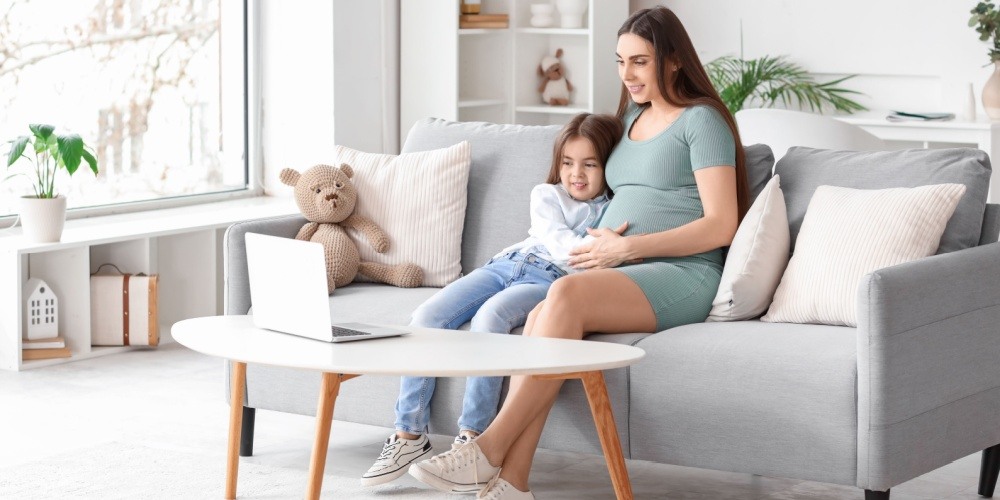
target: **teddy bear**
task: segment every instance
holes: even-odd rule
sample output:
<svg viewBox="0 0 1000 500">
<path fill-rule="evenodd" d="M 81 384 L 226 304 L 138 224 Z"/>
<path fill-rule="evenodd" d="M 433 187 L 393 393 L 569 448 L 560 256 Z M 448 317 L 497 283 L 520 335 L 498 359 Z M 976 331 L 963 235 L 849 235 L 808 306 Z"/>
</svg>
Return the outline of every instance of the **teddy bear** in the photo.
<svg viewBox="0 0 1000 500">
<path fill-rule="evenodd" d="M 362 262 L 355 242 L 347 233 L 346 228 L 354 228 L 364 235 L 368 242 L 376 252 L 383 253 L 388 250 L 389 240 L 383 229 L 373 221 L 354 212 L 359 195 L 351 179 L 355 173 L 348 164 L 341 164 L 339 168 L 326 165 L 316 165 L 302 173 L 290 168 L 283 169 L 279 176 L 282 183 L 294 187 L 294 194 L 297 206 L 309 222 L 301 227 L 295 238 L 300 240 L 319 242 L 324 248 L 329 293 L 352 282 L 358 272 L 376 281 L 400 287 L 409 288 L 420 286 L 423 280 L 423 272 L 416 264 L 407 263 L 392 265 L 370 262 Z"/>
<path fill-rule="evenodd" d="M 556 51 L 555 56 L 545 56 L 538 67 L 538 75 L 544 78 L 538 90 L 541 93 L 543 102 L 552 105 L 569 105 L 570 92 L 575 89 L 565 76 L 565 71 L 560 59 L 563 53 L 561 48 Z"/>
</svg>

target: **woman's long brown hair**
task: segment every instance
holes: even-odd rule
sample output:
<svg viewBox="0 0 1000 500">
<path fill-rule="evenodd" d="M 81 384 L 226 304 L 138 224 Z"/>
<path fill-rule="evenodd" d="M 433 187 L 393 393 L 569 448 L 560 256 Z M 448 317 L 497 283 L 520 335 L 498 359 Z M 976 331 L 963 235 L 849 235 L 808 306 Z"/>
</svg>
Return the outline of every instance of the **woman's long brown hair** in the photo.
<svg viewBox="0 0 1000 500">
<path fill-rule="evenodd" d="M 740 222 L 746 213 L 750 204 L 745 154 L 734 118 L 718 95 L 701 63 L 688 34 L 677 16 L 668 8 L 660 6 L 637 11 L 628 18 L 617 33 L 619 37 L 628 33 L 636 35 L 648 41 L 653 47 L 656 66 L 659 70 L 657 76 L 660 93 L 671 105 L 682 107 L 701 105 L 710 106 L 724 118 L 733 135 L 735 147 L 738 213 Z M 617 115 L 621 120 L 632 100 L 623 82 Z M 671 92 L 668 87 L 668 62 L 676 63 L 678 68 L 674 75 Z"/>
</svg>

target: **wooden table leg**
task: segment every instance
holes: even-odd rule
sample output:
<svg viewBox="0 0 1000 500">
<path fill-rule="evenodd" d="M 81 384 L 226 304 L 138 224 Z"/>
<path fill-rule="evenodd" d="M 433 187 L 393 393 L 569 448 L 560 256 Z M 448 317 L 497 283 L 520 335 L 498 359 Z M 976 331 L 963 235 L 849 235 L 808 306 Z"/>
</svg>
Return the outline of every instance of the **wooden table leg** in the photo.
<svg viewBox="0 0 1000 500">
<path fill-rule="evenodd" d="M 614 488 L 618 500 L 633 500 L 633 494 L 612 410 L 602 371 L 584 372 L 581 377 L 593 416 Z"/>
<path fill-rule="evenodd" d="M 533 375 L 541 380 L 564 379 L 581 379 L 587 396 L 614 488 L 618 500 L 633 500 L 633 494 L 608 394 L 604 377 L 602 371 L 592 371 L 561 374 Z"/>
<path fill-rule="evenodd" d="M 322 484 L 331 426 L 334 404 L 338 394 L 342 375 L 330 373 L 323 373 L 317 411 L 316 433 L 310 463 L 309 481 L 307 486 L 306 499 L 311 500 L 319 500 Z"/>
<path fill-rule="evenodd" d="M 226 500 L 236 499 L 236 490 L 239 460 L 239 448 L 242 420 L 243 402 L 246 380 L 246 362 L 231 362 L 232 369 L 230 427 L 229 429 L 225 496 Z"/>
</svg>

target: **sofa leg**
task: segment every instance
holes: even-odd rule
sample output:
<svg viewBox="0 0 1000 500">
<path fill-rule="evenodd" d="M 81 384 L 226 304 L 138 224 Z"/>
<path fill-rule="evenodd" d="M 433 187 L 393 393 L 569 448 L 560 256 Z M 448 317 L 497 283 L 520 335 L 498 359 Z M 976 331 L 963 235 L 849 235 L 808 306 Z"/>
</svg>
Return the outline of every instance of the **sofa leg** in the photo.
<svg viewBox="0 0 1000 500">
<path fill-rule="evenodd" d="M 248 457 L 253 455 L 253 443 L 255 423 L 255 408 L 247 407 L 242 407 L 242 421 L 239 456 Z"/>
<path fill-rule="evenodd" d="M 865 500 L 889 500 L 890 496 L 890 490 L 882 491 L 875 491 L 865 489 Z"/>
<path fill-rule="evenodd" d="M 982 454 L 981 469 L 978 493 L 982 497 L 992 498 L 1000 471 L 1000 443 L 984 450 Z"/>
</svg>

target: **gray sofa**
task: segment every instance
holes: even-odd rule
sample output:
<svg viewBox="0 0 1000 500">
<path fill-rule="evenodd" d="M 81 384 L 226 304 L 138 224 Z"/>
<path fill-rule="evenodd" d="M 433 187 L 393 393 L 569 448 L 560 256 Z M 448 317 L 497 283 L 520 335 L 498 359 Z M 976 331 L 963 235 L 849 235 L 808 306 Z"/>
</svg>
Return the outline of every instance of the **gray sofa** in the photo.
<svg viewBox="0 0 1000 500">
<path fill-rule="evenodd" d="M 775 166 L 767 146 L 747 146 L 749 175 L 754 196 L 775 170 L 781 177 L 794 241 L 812 191 L 821 183 L 872 189 L 962 181 L 969 188 L 945 232 L 938 255 L 871 273 L 858 284 L 858 328 L 749 321 L 687 325 L 656 334 L 590 335 L 588 340 L 633 344 L 648 354 L 638 365 L 605 373 L 625 457 L 679 465 L 858 486 L 871 498 L 888 498 L 888 489 L 978 450 L 985 450 L 980 494 L 992 494 L 1000 461 L 1000 249 L 1000 206 L 985 204 L 990 168 L 987 154 L 969 149 L 855 153 L 794 148 Z M 473 151 L 462 247 L 462 268 L 468 272 L 526 233 L 530 187 L 544 179 L 558 128 L 449 122 L 429 119 L 414 126 L 402 152 L 434 149 L 469 140 Z M 254 408 L 314 415 L 320 379 L 315 373 L 249 365 L 241 453 L 252 454 Z M 406 289 L 359 283 L 337 290 L 330 300 L 345 319 L 406 325 L 412 310 L 437 290 L 430 288 Z M 253 232 L 293 237 L 305 220 L 297 216 L 236 223 L 225 235 L 225 314 L 246 314 L 250 308 L 243 234 Z M 601 450 L 581 384 L 566 383 L 550 416 L 541 447 L 598 454 Z M 334 418 L 392 428 L 398 377 L 361 377 L 342 386 Z M 462 379 L 443 379 L 434 393 L 431 432 L 453 434 L 465 383 Z"/>
</svg>

